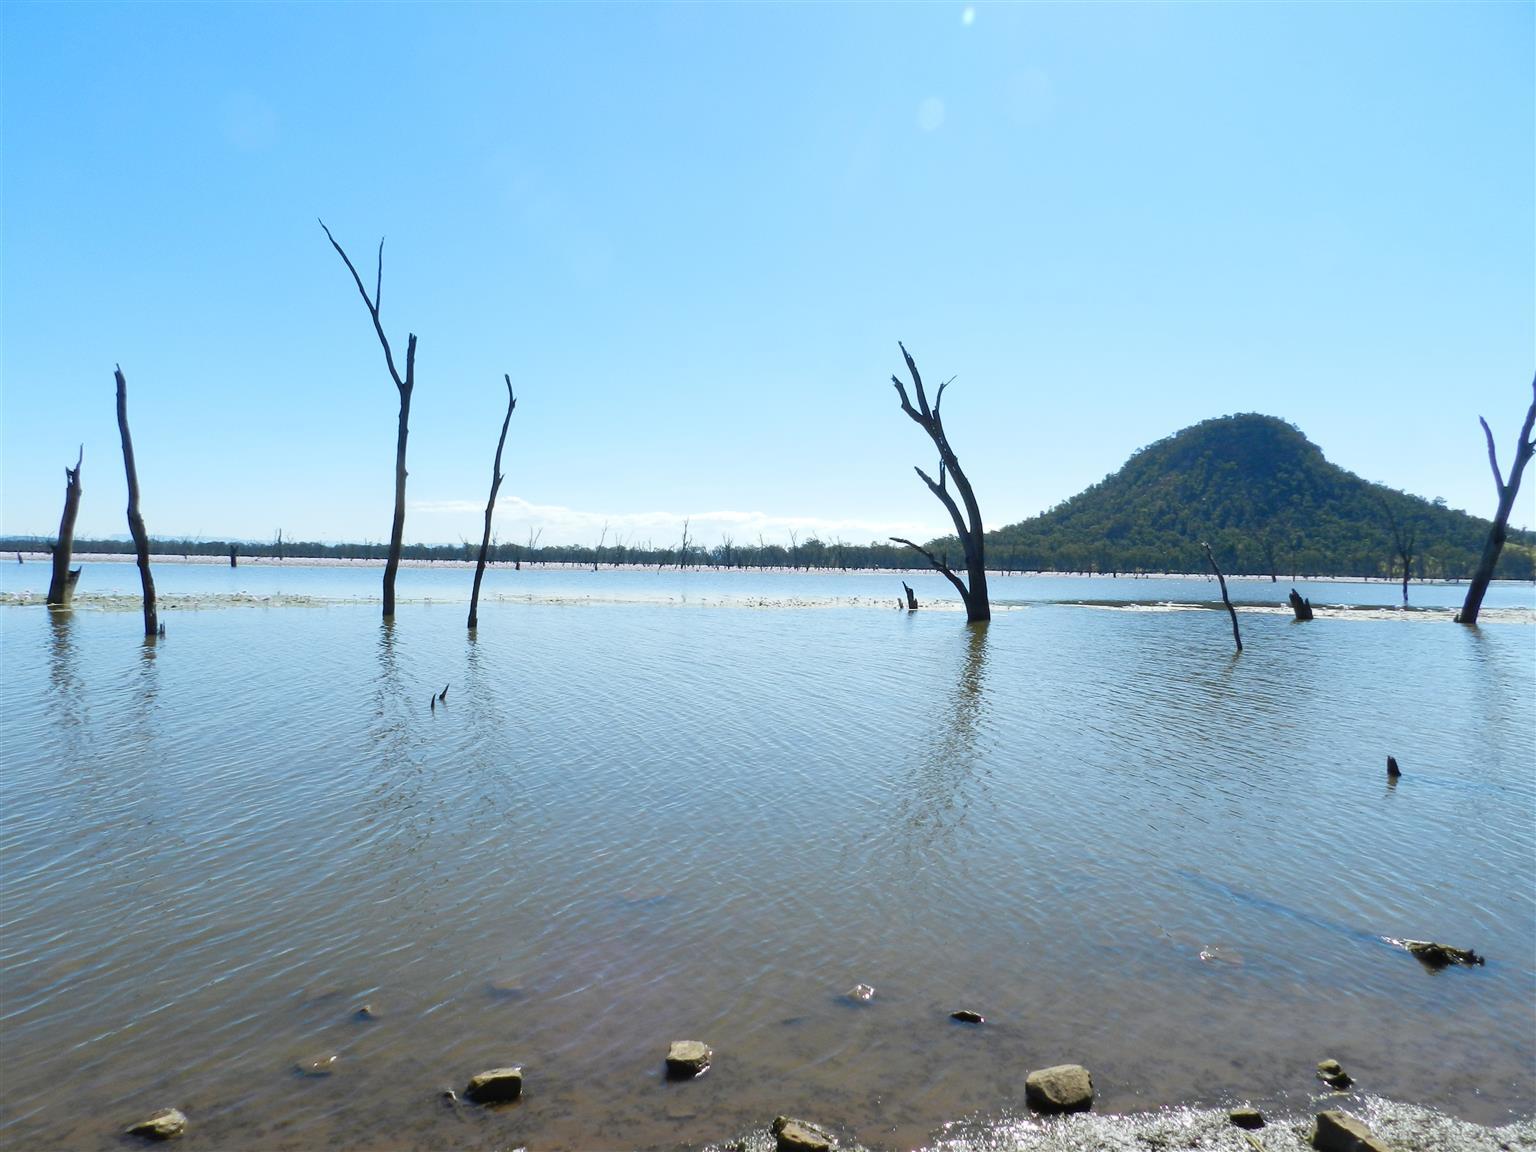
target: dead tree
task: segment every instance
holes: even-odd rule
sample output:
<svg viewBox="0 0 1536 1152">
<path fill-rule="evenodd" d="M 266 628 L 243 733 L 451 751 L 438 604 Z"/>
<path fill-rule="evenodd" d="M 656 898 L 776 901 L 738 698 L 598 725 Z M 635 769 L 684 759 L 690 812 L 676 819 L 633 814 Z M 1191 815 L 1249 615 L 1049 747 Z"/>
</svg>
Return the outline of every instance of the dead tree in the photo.
<svg viewBox="0 0 1536 1152">
<path fill-rule="evenodd" d="M 504 478 L 500 468 L 505 438 L 516 401 L 508 373 L 504 375 L 508 396 L 508 407 L 500 433 L 493 464 L 493 477 L 484 518 L 484 529 L 474 578 L 467 627 L 472 630 L 477 627 L 477 614 L 478 600 L 490 545 L 493 510 L 499 488 Z"/>
<path fill-rule="evenodd" d="M 912 379 L 919 407 L 914 409 L 902 381 L 893 375 L 891 379 L 900 397 L 902 410 L 927 433 L 940 454 L 939 479 L 937 483 L 919 467 L 914 470 L 950 513 L 963 550 L 968 578 L 963 582 L 946 562 L 910 540 L 894 537 L 889 539 L 917 551 L 959 591 L 966 608 L 968 622 L 982 622 L 991 620 L 984 557 L 984 531 L 978 505 L 972 489 L 945 434 L 940 413 L 943 391 L 952 380 L 940 385 L 930 408 L 920 376 L 914 361 L 903 345 L 899 344 Z M 964 506 L 964 516 L 946 484 L 951 475 Z"/>
<path fill-rule="evenodd" d="M 229 558 L 231 568 L 237 568 L 238 544 L 229 544 Z"/>
<path fill-rule="evenodd" d="M 1216 562 L 1212 549 L 1208 543 L 1201 543 L 1206 555 L 1210 566 L 1219 581 L 1223 601 L 1230 615 L 1236 648 L 1240 654 L 1243 649 L 1237 615 L 1228 595 L 1227 585 L 1224 577 Z"/>
<path fill-rule="evenodd" d="M 66 494 L 57 543 L 54 549 L 52 574 L 46 602 L 49 606 L 66 607 L 70 604 L 75 587 L 80 575 L 80 569 L 70 569 L 74 531 L 82 492 L 80 476 L 83 459 L 83 443 L 78 453 L 76 466 L 72 469 L 66 467 Z"/>
<path fill-rule="evenodd" d="M 139 489 L 134 454 L 127 417 L 126 381 L 119 365 L 115 371 L 117 416 L 125 467 L 128 494 L 127 515 L 130 532 L 135 546 L 143 593 L 143 613 L 146 636 L 156 636 L 158 631 L 155 587 L 150 568 L 148 536 L 139 506 Z"/>
<path fill-rule="evenodd" d="M 683 569 L 687 567 L 687 562 L 690 543 L 689 535 L 690 519 L 685 517 L 683 525 L 680 549 L 679 569 Z"/>
<path fill-rule="evenodd" d="M 1482 602 L 1507 536 L 1507 520 L 1513 508 L 1524 468 L 1536 450 L 1536 443 L 1533 439 L 1533 428 L 1536 424 L 1536 378 L 1532 378 L 1533 399 L 1520 433 L 1511 467 L 1509 482 L 1505 482 L 1500 470 L 1492 433 L 1485 419 L 1478 417 L 1486 438 L 1489 460 L 1499 495 L 1497 510 L 1479 562 L 1469 586 L 1462 610 L 1454 617 L 1457 622 L 1469 625 L 1475 624 Z"/>
<path fill-rule="evenodd" d="M 414 382 L 414 368 L 417 340 L 415 333 L 408 333 L 405 374 L 403 378 L 397 369 L 389 341 L 383 329 L 380 317 L 383 239 L 379 243 L 375 292 L 371 299 L 351 260 L 321 220 L 321 225 L 331 243 L 346 265 L 371 316 L 377 337 L 383 349 L 387 367 L 399 394 L 399 408 L 396 455 L 395 498 L 390 545 L 383 580 L 383 617 L 394 617 L 396 575 L 399 567 L 405 514 L 406 468 L 406 454 L 410 406 Z"/>
<path fill-rule="evenodd" d="M 1387 515 L 1397 557 L 1401 559 L 1403 567 L 1402 594 L 1404 604 L 1408 604 L 1408 588 L 1416 542 L 1416 529 L 1409 525 L 1400 523 L 1393 512 L 1390 504 L 1384 498 L 1382 502 Z"/>
<path fill-rule="evenodd" d="M 913 589 L 903 581 L 906 603 L 906 607 L 908 611 L 916 611 L 920 608 L 917 600 Z"/>
<path fill-rule="evenodd" d="M 1303 599 L 1293 587 L 1288 598 L 1296 620 L 1300 622 L 1311 621 L 1315 617 L 1309 599 Z"/>
</svg>

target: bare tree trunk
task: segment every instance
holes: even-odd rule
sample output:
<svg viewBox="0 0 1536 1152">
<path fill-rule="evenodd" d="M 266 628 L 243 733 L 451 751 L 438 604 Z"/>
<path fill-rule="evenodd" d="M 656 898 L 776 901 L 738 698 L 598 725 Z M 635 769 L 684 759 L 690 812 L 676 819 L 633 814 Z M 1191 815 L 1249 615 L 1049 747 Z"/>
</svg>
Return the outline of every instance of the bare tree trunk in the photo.
<svg viewBox="0 0 1536 1152">
<path fill-rule="evenodd" d="M 918 611 L 919 605 L 913 589 L 903 581 L 903 586 L 905 594 L 907 611 Z"/>
<path fill-rule="evenodd" d="M 1490 463 L 1499 495 L 1497 511 L 1480 559 L 1468 589 L 1462 610 L 1455 617 L 1456 622 L 1471 625 L 1475 624 L 1481 605 L 1507 536 L 1507 522 L 1514 505 L 1523 471 L 1536 449 L 1536 441 L 1531 437 L 1536 423 L 1536 378 L 1533 378 L 1533 400 L 1522 427 L 1512 463 L 1509 481 L 1505 484 L 1499 468 L 1493 436 L 1485 419 L 1478 417 L 1485 433 Z"/>
<path fill-rule="evenodd" d="M 229 556 L 231 569 L 237 567 L 238 544 L 231 544 L 229 547 Z"/>
<path fill-rule="evenodd" d="M 82 491 L 80 476 L 83 459 L 83 443 L 77 456 L 77 465 L 72 469 L 66 468 L 66 496 L 57 543 L 54 549 L 52 574 L 46 602 L 50 606 L 65 607 L 69 605 L 80 574 L 80 569 L 70 570 L 74 532 Z"/>
<path fill-rule="evenodd" d="M 134 454 L 127 417 L 126 381 L 119 366 L 115 369 L 117 418 L 124 460 L 128 493 L 127 516 L 129 527 L 135 546 L 143 591 L 143 611 L 146 636 L 156 636 L 158 631 L 155 588 L 150 568 L 149 541 L 139 506 L 139 491 Z"/>
<path fill-rule="evenodd" d="M 1384 498 L 1382 503 L 1387 515 L 1394 542 L 1394 547 L 1397 557 L 1401 559 L 1403 566 L 1402 593 L 1404 605 L 1408 604 L 1408 589 L 1416 541 L 1416 530 L 1407 525 L 1399 523 L 1388 502 Z"/>
<path fill-rule="evenodd" d="M 977 501 L 944 431 L 940 414 L 941 395 L 951 381 L 940 384 L 931 410 L 915 362 L 903 346 L 899 344 L 912 379 L 919 406 L 913 409 L 903 383 L 893 374 L 892 379 L 900 398 L 902 410 L 928 434 L 940 455 L 939 481 L 935 483 L 921 468 L 914 468 L 919 476 L 950 513 L 965 556 L 967 579 L 963 583 L 946 562 L 936 558 L 928 551 L 909 540 L 892 537 L 893 542 L 900 543 L 920 553 L 957 588 L 966 607 L 968 623 L 991 620 L 984 555 L 984 531 Z M 965 508 L 964 516 L 947 487 L 947 476 L 952 476 Z"/>
<path fill-rule="evenodd" d="M 391 346 L 382 327 L 380 316 L 383 238 L 379 246 L 375 293 L 371 298 L 348 255 L 335 240 L 322 220 L 321 225 L 331 243 L 346 265 L 371 315 L 377 336 L 385 355 L 388 370 L 397 388 L 400 400 L 397 437 L 395 480 L 395 498 L 390 545 L 383 579 L 383 617 L 394 617 L 396 578 L 400 561 L 405 513 L 406 469 L 406 454 L 410 405 L 414 384 L 414 368 L 417 340 L 415 333 L 408 334 L 405 375 L 403 379 L 395 366 Z"/>
<path fill-rule="evenodd" d="M 474 630 L 477 626 L 477 606 L 490 543 L 493 511 L 498 491 L 504 477 L 500 470 L 505 438 L 516 401 L 508 374 L 504 374 L 508 395 L 508 407 L 501 430 L 493 464 L 493 478 L 484 518 L 484 530 L 473 583 L 471 603 L 468 618 L 468 628 Z"/>
<path fill-rule="evenodd" d="M 1237 615 L 1228 595 L 1227 587 L 1225 579 L 1215 560 L 1211 547 L 1208 543 L 1203 543 L 1202 546 L 1206 554 L 1210 566 L 1219 582 L 1223 600 L 1230 615 L 1236 648 L 1239 653 L 1243 650 Z"/>
</svg>

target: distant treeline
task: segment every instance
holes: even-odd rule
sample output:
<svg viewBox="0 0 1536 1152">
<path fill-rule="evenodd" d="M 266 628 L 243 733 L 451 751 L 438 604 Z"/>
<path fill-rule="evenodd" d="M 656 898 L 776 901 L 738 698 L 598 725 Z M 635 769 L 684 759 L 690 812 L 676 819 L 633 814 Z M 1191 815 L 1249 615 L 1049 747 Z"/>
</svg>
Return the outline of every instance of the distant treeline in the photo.
<svg viewBox="0 0 1536 1152">
<path fill-rule="evenodd" d="M 811 539 L 791 544 L 724 544 L 657 547 L 649 545 L 559 545 L 495 544 L 490 548 L 489 561 L 500 565 L 536 564 L 581 567 L 626 565 L 664 568 L 930 571 L 927 561 L 904 547 L 876 542 L 860 545 Z M 1205 561 L 1197 543 L 1181 548 L 1143 548 L 1052 536 L 1015 543 L 1002 538 L 1004 530 L 988 536 L 988 567 L 999 573 L 1081 573 L 1131 575 L 1147 573 L 1202 573 Z M 1390 550 L 1391 538 L 1364 539 L 1349 534 L 1343 547 L 1328 552 L 1311 543 L 1295 549 L 1275 535 L 1255 540 L 1243 535 L 1216 532 L 1211 540 L 1229 575 L 1296 577 L 1348 576 L 1389 580 L 1401 577 Z M 232 545 L 239 559 L 334 559 L 384 562 L 387 543 L 257 542 L 151 538 L 152 556 L 228 558 Z M 1414 559 L 1414 579 L 1468 579 L 1477 559 L 1474 551 L 1441 545 Z M 478 544 L 405 544 L 402 559 L 420 562 L 474 562 Z M 1497 571 L 1500 579 L 1536 579 L 1532 548 L 1516 541 L 1514 532 Z M 76 539 L 75 552 L 133 556 L 133 542 L 119 539 Z M 0 552 L 51 552 L 50 538 L 0 537 Z M 947 542 L 939 540 L 933 546 L 942 553 Z"/>
<path fill-rule="evenodd" d="M 810 539 L 789 544 L 738 545 L 732 542 L 664 546 L 622 544 L 592 545 L 535 545 L 496 542 L 489 548 L 489 562 L 500 564 L 538 564 L 592 567 L 626 565 L 669 567 L 928 570 L 927 561 L 901 546 L 877 542 L 861 545 Z M 174 557 L 228 557 L 233 547 L 239 558 L 383 560 L 387 557 L 388 543 L 328 543 L 309 541 L 264 542 L 179 539 L 150 539 L 151 555 Z M 401 559 L 412 561 L 475 561 L 479 545 L 465 542 L 458 544 L 404 544 Z M 128 539 L 75 539 L 74 552 L 133 555 L 134 546 Z M 53 541 L 47 537 L 0 537 L 0 552 L 51 552 Z"/>
</svg>

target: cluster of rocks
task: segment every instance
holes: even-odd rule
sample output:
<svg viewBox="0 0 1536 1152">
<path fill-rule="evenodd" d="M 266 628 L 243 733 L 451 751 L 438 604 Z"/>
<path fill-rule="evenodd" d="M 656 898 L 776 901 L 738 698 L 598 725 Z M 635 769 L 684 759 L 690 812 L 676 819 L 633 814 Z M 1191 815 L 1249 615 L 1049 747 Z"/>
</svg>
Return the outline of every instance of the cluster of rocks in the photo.
<svg viewBox="0 0 1536 1152">
<path fill-rule="evenodd" d="M 1079 1064 L 1062 1064 L 1029 1072 L 1025 1081 L 1026 1104 L 1034 1112 L 1047 1115 L 1063 1115 L 1090 1110 L 1095 1095 L 1091 1073 Z M 1362 1121 L 1340 1110 L 1320 1111 L 1310 1139 L 1317 1152 L 1390 1152 Z M 524 1072 L 519 1064 L 488 1069 L 470 1077 L 461 1097 L 480 1105 L 510 1104 L 522 1099 Z M 777 1152 L 829 1152 L 837 1146 L 834 1136 L 812 1122 L 780 1115 L 771 1124 Z M 709 1069 L 715 1053 L 707 1044 L 696 1040 L 680 1040 L 670 1043 L 664 1062 L 668 1080 L 686 1080 L 698 1077 Z M 189 1123 L 184 1112 L 169 1107 L 129 1127 L 126 1134 L 163 1142 L 183 1135 Z M 1332 1058 L 1317 1063 L 1316 1076 L 1334 1090 L 1343 1091 L 1353 1086 L 1353 1078 Z M 1251 1144 L 1256 1139 L 1247 1133 L 1265 1127 L 1266 1120 L 1257 1109 L 1244 1105 L 1228 1112 L 1229 1123 L 1244 1131 Z M 305 1077 L 330 1076 L 338 1058 L 333 1052 L 297 1062 L 295 1072 Z M 844 997 L 857 1004 L 868 1003 L 875 995 L 874 987 L 857 983 Z M 953 1020 L 976 1026 L 986 1024 L 982 1014 L 966 1008 L 950 1013 Z M 377 1013 L 367 1004 L 354 1013 L 358 1020 L 377 1020 Z M 441 1095 L 455 1106 L 460 1097 L 450 1089 Z M 1482 963 L 1455 957 L 1451 962 Z"/>
</svg>

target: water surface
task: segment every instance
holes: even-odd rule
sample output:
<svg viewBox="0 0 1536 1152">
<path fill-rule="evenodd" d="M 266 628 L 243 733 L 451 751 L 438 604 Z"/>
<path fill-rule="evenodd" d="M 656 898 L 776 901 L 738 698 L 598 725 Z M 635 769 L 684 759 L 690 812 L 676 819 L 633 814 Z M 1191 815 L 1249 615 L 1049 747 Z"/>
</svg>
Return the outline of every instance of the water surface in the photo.
<svg viewBox="0 0 1536 1152">
<path fill-rule="evenodd" d="M 983 630 L 947 611 L 895 612 L 892 576 L 493 572 L 477 638 L 464 634 L 464 569 L 403 572 L 397 623 L 378 621 L 375 570 L 210 568 L 158 566 L 160 588 L 188 599 L 156 644 L 100 584 L 70 613 L 0 607 L 5 679 L 0 1142 L 115 1149 L 123 1124 L 172 1103 L 194 1119 L 188 1146 L 231 1148 L 651 1148 L 721 1141 L 785 1112 L 809 1115 L 873 1146 L 915 1146 L 955 1119 L 1021 1109 L 1027 1069 L 1073 1060 L 1090 1066 L 1105 1111 L 1252 1099 L 1307 1108 L 1317 1059 L 1339 1058 L 1368 1091 L 1487 1123 L 1536 1113 L 1536 779 L 1536 647 L 1528 586 L 1497 586 L 1493 624 L 1465 630 L 1430 612 L 1388 612 L 1399 589 L 1360 584 L 1302 588 L 1318 602 L 1377 606 L 1296 626 L 1283 612 L 1244 611 L 1241 658 L 1207 582 L 998 580 L 1004 610 Z M 526 1101 L 496 1112 L 443 1105 L 436 1093 L 509 1061 L 527 1066 Z M 1431 973 L 1381 938 L 1409 936 L 1476 947 L 1487 967 Z M 680 1037 L 711 1043 L 716 1066 L 696 1083 L 666 1084 L 661 1056 Z M 302 1079 L 295 1062 L 335 1053 L 335 1075 Z M 857 981 L 878 990 L 867 1006 L 841 997 Z M 962 1006 L 988 1017 L 980 1029 L 948 1020 Z M 310 598 L 307 607 L 249 606 L 286 594 Z M 1267 580 L 1234 595 L 1278 604 Z M 1388 752 L 1406 775 L 1387 787 Z"/>
</svg>

